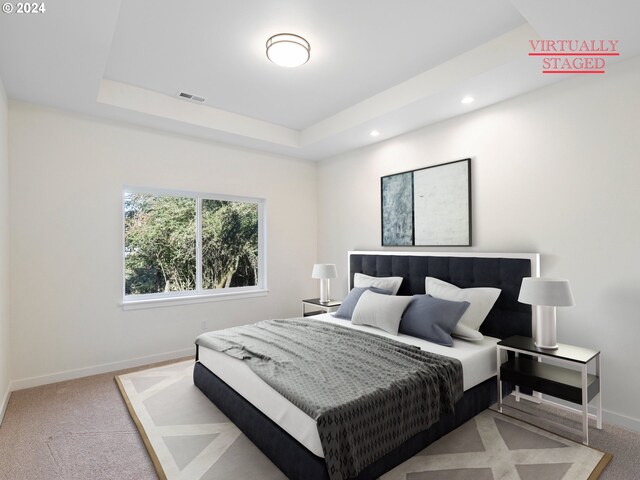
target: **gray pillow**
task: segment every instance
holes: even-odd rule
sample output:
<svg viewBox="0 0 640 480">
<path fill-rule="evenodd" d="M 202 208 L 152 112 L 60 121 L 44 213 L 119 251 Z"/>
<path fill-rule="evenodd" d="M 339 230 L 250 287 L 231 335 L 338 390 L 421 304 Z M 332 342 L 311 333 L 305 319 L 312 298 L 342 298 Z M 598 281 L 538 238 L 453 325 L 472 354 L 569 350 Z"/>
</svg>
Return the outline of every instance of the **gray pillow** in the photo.
<svg viewBox="0 0 640 480">
<path fill-rule="evenodd" d="M 440 345 L 449 346 L 453 345 L 451 333 L 471 303 L 466 301 L 458 302 L 435 298 L 430 295 L 414 295 L 413 300 L 404 313 L 399 328 L 399 332 L 426 340 Z"/>
<path fill-rule="evenodd" d="M 389 291 L 373 287 L 354 287 L 343 301 L 340 307 L 334 315 L 335 317 L 344 319 L 351 320 L 353 313 L 358 302 L 363 293 L 369 290 L 381 294 L 390 295 Z"/>
<path fill-rule="evenodd" d="M 355 273 L 354 278 L 354 287 L 373 287 L 389 291 L 391 295 L 396 295 L 402 283 L 403 279 L 402 277 L 374 277 L 359 273 Z"/>
<path fill-rule="evenodd" d="M 352 324 L 357 325 L 366 325 L 378 328 L 388 332 L 394 335 L 398 335 L 398 329 L 403 313 L 413 298 L 409 296 L 401 296 L 383 295 L 375 293 L 371 291 L 367 291 L 362 294 L 353 313 L 352 320 Z"/>
</svg>

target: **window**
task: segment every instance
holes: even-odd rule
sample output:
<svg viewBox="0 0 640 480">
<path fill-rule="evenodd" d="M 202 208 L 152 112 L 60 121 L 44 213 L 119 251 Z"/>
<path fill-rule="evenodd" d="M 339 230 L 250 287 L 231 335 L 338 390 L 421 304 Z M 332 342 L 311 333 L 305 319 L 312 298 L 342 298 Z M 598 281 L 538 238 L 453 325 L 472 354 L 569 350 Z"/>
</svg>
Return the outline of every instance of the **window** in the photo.
<svg viewBox="0 0 640 480">
<path fill-rule="evenodd" d="M 237 294 L 264 291 L 265 283 L 263 238 L 264 224 L 264 200 L 259 199 L 190 193 L 125 189 L 123 200 L 124 224 L 124 304 L 152 300 L 165 300 L 189 297 L 210 297 L 222 294 Z"/>
</svg>

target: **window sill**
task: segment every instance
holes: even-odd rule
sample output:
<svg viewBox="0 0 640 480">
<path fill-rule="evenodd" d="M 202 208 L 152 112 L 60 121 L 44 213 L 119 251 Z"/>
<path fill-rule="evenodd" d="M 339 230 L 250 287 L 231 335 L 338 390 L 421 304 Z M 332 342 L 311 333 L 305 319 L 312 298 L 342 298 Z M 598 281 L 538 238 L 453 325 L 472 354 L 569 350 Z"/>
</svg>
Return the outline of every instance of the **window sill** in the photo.
<svg viewBox="0 0 640 480">
<path fill-rule="evenodd" d="M 119 303 L 123 310 L 134 310 L 185 305 L 222 301 L 266 296 L 269 290 L 265 289 L 257 290 L 197 295 L 188 295 L 163 298 L 156 298 L 136 300 L 128 300 Z"/>
</svg>

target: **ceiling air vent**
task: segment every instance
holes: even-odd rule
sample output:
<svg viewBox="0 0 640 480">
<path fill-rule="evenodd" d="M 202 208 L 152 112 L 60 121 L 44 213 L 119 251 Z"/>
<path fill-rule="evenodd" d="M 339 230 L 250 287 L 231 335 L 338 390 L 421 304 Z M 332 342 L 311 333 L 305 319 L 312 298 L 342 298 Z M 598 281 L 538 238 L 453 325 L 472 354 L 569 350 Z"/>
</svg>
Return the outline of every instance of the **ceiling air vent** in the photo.
<svg viewBox="0 0 640 480">
<path fill-rule="evenodd" d="M 179 92 L 178 97 L 198 103 L 202 103 L 206 100 L 202 97 L 184 92 Z"/>
</svg>

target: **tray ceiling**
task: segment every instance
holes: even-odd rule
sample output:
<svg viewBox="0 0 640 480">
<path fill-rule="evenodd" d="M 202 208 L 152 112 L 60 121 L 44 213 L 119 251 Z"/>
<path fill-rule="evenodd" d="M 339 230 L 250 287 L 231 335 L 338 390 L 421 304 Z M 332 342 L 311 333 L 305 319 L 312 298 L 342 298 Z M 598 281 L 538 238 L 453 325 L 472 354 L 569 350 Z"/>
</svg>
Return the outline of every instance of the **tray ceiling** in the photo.
<svg viewBox="0 0 640 480">
<path fill-rule="evenodd" d="M 564 2 L 513 0 L 456 0 L 451 2 L 343 0 L 244 0 L 238 3 L 219 0 L 139 0 L 90 2 L 58 0 L 42 15 L 0 15 L 0 74 L 11 98 L 303 158 L 320 159 L 369 144 L 533 90 L 566 76 L 542 76 L 539 63 L 527 56 L 530 38 L 619 38 L 623 58 L 640 53 L 640 40 L 632 21 L 637 15 L 638 6 L 618 0 L 603 5 L 593 0 L 593 11 L 577 0 Z M 288 69 L 274 65 L 265 57 L 265 39 L 279 32 L 293 32 L 306 38 L 311 44 L 311 60 L 300 68 Z M 182 91 L 205 98 L 203 103 L 191 103 L 176 97 Z M 476 102 L 464 106 L 460 101 L 465 94 L 475 96 Z M 381 132 L 375 139 L 368 135 L 373 128 Z"/>
</svg>

